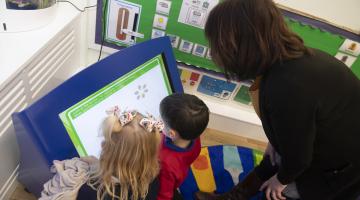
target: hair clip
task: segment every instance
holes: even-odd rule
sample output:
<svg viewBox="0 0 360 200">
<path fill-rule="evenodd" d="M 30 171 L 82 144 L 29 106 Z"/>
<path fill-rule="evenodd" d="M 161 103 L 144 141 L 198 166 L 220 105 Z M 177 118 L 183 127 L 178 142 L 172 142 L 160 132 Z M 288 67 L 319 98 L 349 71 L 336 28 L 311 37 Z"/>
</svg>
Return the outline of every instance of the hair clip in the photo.
<svg viewBox="0 0 360 200">
<path fill-rule="evenodd" d="M 117 106 L 113 106 L 115 107 L 112 107 L 107 110 L 106 109 L 106 114 L 111 115 L 116 115 L 114 116 L 119 117 L 121 113 L 120 112 L 120 108 Z"/>
<path fill-rule="evenodd" d="M 137 113 L 138 112 L 134 110 L 130 111 L 125 111 L 121 112 L 120 108 L 117 106 L 115 106 L 105 111 L 109 115 L 115 115 L 119 120 L 121 125 L 123 126 L 132 121 L 136 115 Z"/>
<path fill-rule="evenodd" d="M 165 127 L 165 126 L 162 120 L 158 120 L 156 121 L 154 126 L 160 131 L 163 131 Z"/>
<path fill-rule="evenodd" d="M 151 116 L 147 117 L 142 118 L 139 123 L 147 132 L 151 132 L 155 129 L 154 128 L 158 130 L 158 131 L 162 131 L 164 128 L 164 123 L 160 120 L 156 120 Z"/>
<path fill-rule="evenodd" d="M 165 126 L 162 120 L 157 120 L 152 114 L 148 113 L 147 114 L 147 118 L 153 121 L 154 125 L 154 127 L 160 131 L 161 131 L 163 130 Z"/>
<path fill-rule="evenodd" d="M 122 126 L 123 126 L 132 121 L 135 117 L 137 113 L 137 111 L 133 110 L 131 111 L 126 111 L 122 112 L 120 116 L 119 115 L 119 120 Z"/>
<path fill-rule="evenodd" d="M 115 115 L 119 120 L 121 125 L 123 126 L 127 124 L 132 121 L 135 117 L 137 113 L 137 111 L 136 110 L 126 111 L 121 112 L 120 108 L 117 106 L 115 106 L 105 111 L 109 115 Z M 158 130 L 158 131 L 162 131 L 164 128 L 164 123 L 160 120 L 156 120 L 153 116 L 153 115 L 147 113 L 147 117 L 142 118 L 139 123 L 147 132 L 151 132 L 155 129 L 154 128 Z"/>
</svg>

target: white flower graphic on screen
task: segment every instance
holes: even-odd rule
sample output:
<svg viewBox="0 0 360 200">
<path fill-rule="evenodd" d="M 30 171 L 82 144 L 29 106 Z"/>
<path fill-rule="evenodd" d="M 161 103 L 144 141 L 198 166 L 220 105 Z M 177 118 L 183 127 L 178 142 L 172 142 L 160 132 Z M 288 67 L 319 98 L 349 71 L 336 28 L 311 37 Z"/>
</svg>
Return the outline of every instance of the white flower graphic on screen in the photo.
<svg viewBox="0 0 360 200">
<path fill-rule="evenodd" d="M 147 85 L 145 84 L 141 85 L 138 85 L 137 89 L 134 94 L 136 95 L 138 100 L 142 98 L 145 98 L 145 94 L 148 92 Z"/>
</svg>

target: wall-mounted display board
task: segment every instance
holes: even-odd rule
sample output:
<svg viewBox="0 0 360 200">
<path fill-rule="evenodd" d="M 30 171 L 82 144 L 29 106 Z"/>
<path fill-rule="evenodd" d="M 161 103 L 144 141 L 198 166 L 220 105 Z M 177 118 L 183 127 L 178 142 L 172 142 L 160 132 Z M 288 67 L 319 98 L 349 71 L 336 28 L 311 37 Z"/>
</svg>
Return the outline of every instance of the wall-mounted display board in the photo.
<svg viewBox="0 0 360 200">
<path fill-rule="evenodd" d="M 220 103 L 225 103 L 230 104 L 234 107 L 243 108 L 251 108 L 252 110 L 249 89 L 251 82 L 227 81 L 225 77 L 215 73 L 209 73 L 208 71 L 193 67 L 181 65 L 182 66 L 178 66 L 180 78 L 185 92 L 209 97 L 216 101 Z"/>
<path fill-rule="evenodd" d="M 204 35 L 204 26 L 208 15 L 212 8 L 222 0 L 145 0 L 98 0 L 98 4 L 95 42 L 113 48 L 119 49 L 154 38 L 160 37 L 165 35 L 170 36 L 173 47 L 173 51 L 177 60 L 184 63 L 216 72 L 223 72 L 211 60 L 208 45 Z M 360 48 L 360 36 L 340 29 L 319 21 L 292 13 L 284 10 L 284 15 L 288 24 L 291 29 L 303 38 L 307 46 L 320 49 L 327 52 L 342 61 L 353 70 L 356 75 L 360 78 L 360 60 L 359 56 Z"/>
<path fill-rule="evenodd" d="M 305 43 L 309 47 L 316 48 L 324 51 L 334 56 L 343 62 L 360 78 L 360 35 L 355 34 L 353 33 L 323 22 L 296 14 L 288 11 L 283 11 L 286 18 L 286 21 L 289 27 L 300 36 L 302 37 Z"/>
<path fill-rule="evenodd" d="M 220 71 L 211 60 L 207 42 L 203 34 L 205 22 L 210 11 L 220 0 L 175 0 L 177 1 L 164 0 L 98 0 L 98 6 L 96 32 L 96 43 L 101 44 L 104 40 L 104 45 L 119 49 L 137 43 L 154 38 L 164 36 L 170 36 L 172 43 L 175 56 L 177 60 L 185 63 L 215 71 Z"/>
</svg>

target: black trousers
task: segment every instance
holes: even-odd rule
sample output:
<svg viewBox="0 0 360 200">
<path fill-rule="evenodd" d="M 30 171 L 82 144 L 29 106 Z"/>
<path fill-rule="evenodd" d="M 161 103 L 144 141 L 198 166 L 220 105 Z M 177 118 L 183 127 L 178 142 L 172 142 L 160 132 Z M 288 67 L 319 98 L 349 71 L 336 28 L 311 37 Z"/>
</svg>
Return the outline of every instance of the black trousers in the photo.
<svg viewBox="0 0 360 200">
<path fill-rule="evenodd" d="M 174 193 L 173 200 L 183 200 L 183 198 L 179 191 L 178 191 L 176 188 L 174 192 L 173 195 Z"/>
<path fill-rule="evenodd" d="M 258 166 L 257 165 L 254 169 L 255 172 L 262 181 L 266 181 L 277 173 L 278 169 L 278 166 L 273 166 L 270 160 L 270 156 L 267 155 L 263 157 L 263 159 Z"/>
</svg>

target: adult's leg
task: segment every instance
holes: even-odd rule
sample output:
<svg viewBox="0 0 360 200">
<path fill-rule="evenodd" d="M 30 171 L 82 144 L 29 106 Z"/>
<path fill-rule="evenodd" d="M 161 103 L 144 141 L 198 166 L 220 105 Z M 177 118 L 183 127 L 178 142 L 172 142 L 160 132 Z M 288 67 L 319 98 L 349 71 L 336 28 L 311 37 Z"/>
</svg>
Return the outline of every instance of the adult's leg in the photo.
<svg viewBox="0 0 360 200">
<path fill-rule="evenodd" d="M 266 181 L 276 174 L 278 170 L 278 166 L 277 165 L 273 166 L 268 155 L 266 155 L 260 163 L 259 165 L 254 168 L 254 170 L 258 177 L 264 182 Z"/>
</svg>

